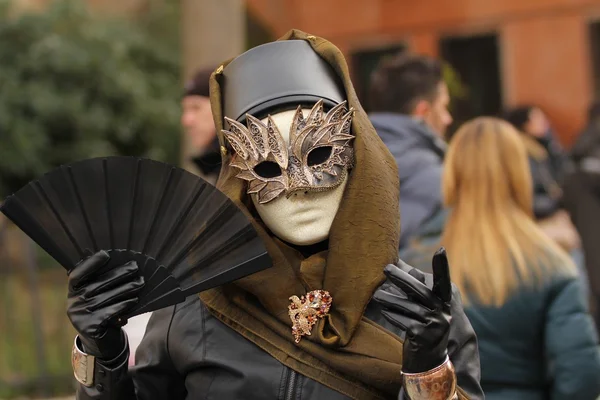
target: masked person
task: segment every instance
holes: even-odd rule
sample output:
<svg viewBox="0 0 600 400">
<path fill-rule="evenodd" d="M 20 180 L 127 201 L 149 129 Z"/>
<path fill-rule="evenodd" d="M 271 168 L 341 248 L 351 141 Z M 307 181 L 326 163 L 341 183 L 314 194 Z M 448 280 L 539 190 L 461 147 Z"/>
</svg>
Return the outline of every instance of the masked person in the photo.
<svg viewBox="0 0 600 400">
<path fill-rule="evenodd" d="M 126 367 L 127 341 L 120 328 L 110 322 L 133 302 L 143 283 L 133 275 L 137 267 L 133 264 L 100 276 L 97 272 L 108 256 L 101 252 L 84 261 L 70 276 L 69 316 L 79 334 L 73 349 L 79 399 L 349 399 L 484 399 L 479 383 L 479 361 L 476 338 L 462 308 L 458 292 L 450 285 L 443 251 L 433 258 L 434 275 L 424 274 L 399 261 L 398 174 L 394 160 L 377 135 L 357 100 L 342 53 L 328 41 L 293 30 L 280 40 L 256 47 L 218 68 L 211 79 L 212 108 L 223 151 L 223 170 L 217 184 L 251 219 L 272 257 L 274 267 L 187 299 L 185 303 L 154 312 L 136 356 L 136 367 Z"/>
</svg>

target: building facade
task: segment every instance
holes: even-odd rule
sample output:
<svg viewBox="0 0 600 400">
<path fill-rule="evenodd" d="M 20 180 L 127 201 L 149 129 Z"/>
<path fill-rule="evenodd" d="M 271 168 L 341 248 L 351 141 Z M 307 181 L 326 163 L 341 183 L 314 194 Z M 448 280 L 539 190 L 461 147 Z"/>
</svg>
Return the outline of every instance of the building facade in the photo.
<svg viewBox="0 0 600 400">
<path fill-rule="evenodd" d="M 386 53 L 386 49 L 409 48 L 414 51 L 444 58 L 457 70 L 469 89 L 469 104 L 463 111 L 464 117 L 498 112 L 494 108 L 522 104 L 538 104 L 549 116 L 562 142 L 567 145 L 571 144 L 586 120 L 586 111 L 595 94 L 598 80 L 594 71 L 598 70 L 600 30 L 596 21 L 600 14 L 600 0 L 507 0 L 503 1 L 477 0 L 326 0 L 248 0 L 249 7 L 274 34 L 280 35 L 291 28 L 297 28 L 327 38 L 341 48 L 348 57 L 360 94 L 368 70 L 369 54 Z"/>
</svg>

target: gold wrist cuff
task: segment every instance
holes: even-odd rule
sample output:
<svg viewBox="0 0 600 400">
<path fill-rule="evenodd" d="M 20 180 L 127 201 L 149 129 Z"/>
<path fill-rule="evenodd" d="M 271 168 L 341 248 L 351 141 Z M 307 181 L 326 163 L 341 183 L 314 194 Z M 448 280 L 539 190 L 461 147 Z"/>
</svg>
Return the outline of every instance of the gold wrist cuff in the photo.
<svg viewBox="0 0 600 400">
<path fill-rule="evenodd" d="M 405 392 L 411 400 L 453 400 L 458 399 L 456 388 L 456 377 L 454 368 L 449 358 L 447 356 L 446 359 L 440 366 L 428 371 L 420 373 L 402 373 L 402 382 Z"/>
<path fill-rule="evenodd" d="M 71 360 L 75 378 L 78 382 L 87 387 L 93 386 L 94 380 L 95 358 L 94 356 L 84 353 L 80 348 L 79 336 L 76 336 L 73 346 Z"/>
</svg>

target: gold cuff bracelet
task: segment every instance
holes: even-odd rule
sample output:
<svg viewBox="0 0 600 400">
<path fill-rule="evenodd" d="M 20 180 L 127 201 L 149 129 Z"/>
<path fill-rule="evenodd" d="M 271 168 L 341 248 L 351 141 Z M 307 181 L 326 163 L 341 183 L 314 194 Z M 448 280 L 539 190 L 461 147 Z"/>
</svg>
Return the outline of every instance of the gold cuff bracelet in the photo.
<svg viewBox="0 0 600 400">
<path fill-rule="evenodd" d="M 80 348 L 78 344 L 79 340 L 79 336 L 76 336 L 73 346 L 71 360 L 75 378 L 78 382 L 87 387 L 91 387 L 93 385 L 94 381 L 95 357 L 84 353 Z"/>
<path fill-rule="evenodd" d="M 456 389 L 456 377 L 454 368 L 449 358 L 447 356 L 446 359 L 440 366 L 425 372 L 419 373 L 402 373 L 402 381 L 405 392 L 411 400 L 451 400 L 458 399 Z"/>
</svg>

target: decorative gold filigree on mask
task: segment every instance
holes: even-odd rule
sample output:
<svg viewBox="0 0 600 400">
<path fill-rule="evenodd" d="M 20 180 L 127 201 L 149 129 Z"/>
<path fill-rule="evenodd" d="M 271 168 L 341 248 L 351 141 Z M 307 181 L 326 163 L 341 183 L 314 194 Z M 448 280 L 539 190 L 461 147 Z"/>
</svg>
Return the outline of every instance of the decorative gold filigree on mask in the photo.
<svg viewBox="0 0 600 400">
<path fill-rule="evenodd" d="M 229 118 L 225 118 L 229 125 L 229 130 L 222 131 L 236 154 L 230 165 L 240 170 L 236 177 L 248 181 L 247 194 L 257 193 L 260 204 L 268 203 L 282 194 L 290 195 L 296 191 L 320 191 L 329 190 L 341 184 L 354 163 L 353 150 L 350 142 L 354 137 L 350 132 L 353 109 L 347 110 L 345 102 L 339 104 L 325 114 L 323 108 L 323 101 L 318 101 L 305 119 L 300 106 L 296 110 L 290 129 L 290 143 L 288 147 L 270 115 L 266 124 L 251 115 L 246 114 L 247 126 Z"/>
</svg>

